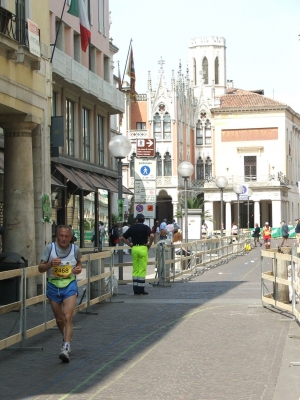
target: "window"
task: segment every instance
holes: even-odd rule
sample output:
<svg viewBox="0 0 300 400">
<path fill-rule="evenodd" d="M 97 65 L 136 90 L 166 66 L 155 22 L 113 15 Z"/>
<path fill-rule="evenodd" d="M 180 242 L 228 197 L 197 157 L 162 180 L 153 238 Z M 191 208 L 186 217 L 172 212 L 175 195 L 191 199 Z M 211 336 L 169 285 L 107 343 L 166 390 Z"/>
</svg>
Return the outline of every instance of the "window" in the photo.
<svg viewBox="0 0 300 400">
<path fill-rule="evenodd" d="M 71 156 L 75 156 L 74 135 L 74 104 L 71 100 L 66 100 L 66 153 Z"/>
<path fill-rule="evenodd" d="M 197 83 L 197 76 L 196 61 L 194 57 L 193 59 L 193 74 L 194 84 L 196 87 Z"/>
<path fill-rule="evenodd" d="M 219 61 L 218 57 L 216 57 L 215 62 L 215 84 L 219 84 Z"/>
<path fill-rule="evenodd" d="M 135 177 L 135 166 L 134 168 L 136 153 L 132 153 L 130 160 L 130 177 Z"/>
<path fill-rule="evenodd" d="M 109 83 L 110 83 L 110 71 L 111 73 L 110 67 L 111 63 L 110 65 L 110 58 L 105 55 L 104 56 L 104 80 Z"/>
<path fill-rule="evenodd" d="M 208 84 L 208 61 L 206 57 L 205 56 L 202 62 L 202 68 L 203 74 L 204 84 Z"/>
<path fill-rule="evenodd" d="M 98 116 L 98 122 L 97 120 L 98 130 L 98 162 L 100 165 L 104 165 L 104 118 L 100 116 Z"/>
<path fill-rule="evenodd" d="M 84 108 L 82 110 L 82 129 L 83 149 L 83 159 L 87 161 L 90 161 L 90 120 L 89 122 L 90 116 L 90 112 L 88 109 Z"/>
<path fill-rule="evenodd" d="M 172 162 L 171 157 L 169 152 L 166 152 L 164 158 L 164 176 L 172 176 Z"/>
<path fill-rule="evenodd" d="M 203 145 L 203 128 L 202 123 L 199 119 L 198 122 L 196 126 L 196 145 Z"/>
<path fill-rule="evenodd" d="M 207 119 L 205 123 L 205 144 L 208 145 L 212 143 L 211 138 L 211 124 L 209 120 Z"/>
<path fill-rule="evenodd" d="M 206 158 L 205 165 L 205 178 L 213 176 L 212 175 L 212 162 L 209 156 Z"/>
<path fill-rule="evenodd" d="M 137 122 L 136 125 L 136 129 L 139 130 L 145 130 L 146 128 L 146 123 L 144 122 Z"/>
<path fill-rule="evenodd" d="M 162 176 L 162 161 L 160 153 L 156 152 L 155 156 L 157 161 L 157 176 Z"/>
<path fill-rule="evenodd" d="M 199 157 L 196 164 L 196 179 L 199 180 L 203 180 L 204 178 L 204 162 L 202 158 L 200 157 Z"/>
<path fill-rule="evenodd" d="M 102 24 L 103 12 L 102 7 L 103 9 L 102 1 L 104 0 L 98 0 L 98 30 L 101 34 L 102 32 Z"/>
<path fill-rule="evenodd" d="M 256 181 L 257 179 L 257 163 L 256 156 L 245 156 L 244 159 L 244 177 L 245 181 Z"/>
<path fill-rule="evenodd" d="M 57 115 L 57 100 L 58 94 L 57 92 L 53 92 L 52 98 L 51 101 L 51 110 L 52 114 L 50 115 L 55 116 Z"/>
<path fill-rule="evenodd" d="M 103 20 L 103 35 L 105 36 L 107 35 L 106 18 L 107 18 L 106 11 L 106 0 L 102 0 L 103 4 L 102 10 Z"/>
<path fill-rule="evenodd" d="M 154 116 L 153 121 L 153 127 L 154 137 L 157 139 L 161 139 L 161 119 L 159 114 L 157 112 Z"/>
<path fill-rule="evenodd" d="M 166 112 L 163 118 L 163 139 L 171 139 L 171 121 L 170 114 Z"/>
<path fill-rule="evenodd" d="M 16 32 L 16 39 L 20 44 L 28 46 L 27 34 L 25 32 L 25 22 L 26 18 L 25 7 L 26 7 L 25 0 L 16 0 L 15 3 L 16 23 L 16 28 L 15 26 Z"/>
</svg>

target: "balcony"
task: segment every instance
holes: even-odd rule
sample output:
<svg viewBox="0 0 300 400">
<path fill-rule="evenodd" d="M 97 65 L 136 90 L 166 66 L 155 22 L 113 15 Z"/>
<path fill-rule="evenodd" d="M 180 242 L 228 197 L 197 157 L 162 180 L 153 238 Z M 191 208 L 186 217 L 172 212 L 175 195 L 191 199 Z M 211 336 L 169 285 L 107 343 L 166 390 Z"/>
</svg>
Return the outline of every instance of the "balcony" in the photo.
<svg viewBox="0 0 300 400">
<path fill-rule="evenodd" d="M 21 63 L 34 70 L 40 70 L 40 58 L 33 54 L 29 50 L 28 25 L 27 21 L 19 19 L 12 13 L 4 8 L 0 7 L 0 54 L 9 59 L 17 63 Z M 40 29 L 39 31 L 39 38 L 40 36 Z"/>
<path fill-rule="evenodd" d="M 249 176 L 245 175 L 241 176 L 237 175 L 227 176 L 225 175 L 228 181 L 228 185 L 232 185 L 238 182 L 241 183 L 251 183 L 251 188 L 254 187 L 279 186 L 288 186 L 293 183 L 288 181 L 286 177 L 282 172 L 278 172 L 277 174 L 271 175 L 270 174 L 266 175 L 262 174 L 262 175 L 253 176 L 253 175 Z M 215 184 L 215 177 L 210 175 L 205 177 L 204 179 L 191 180 L 191 186 L 194 188 L 207 187 Z"/>
<path fill-rule="evenodd" d="M 139 139 L 144 139 L 149 137 L 148 134 L 148 130 L 129 130 L 128 133 L 128 137 L 130 140 Z"/>
<path fill-rule="evenodd" d="M 97 100 L 105 104 L 108 111 L 112 114 L 124 113 L 125 109 L 125 98 L 123 93 L 97 75 L 92 72 L 69 56 L 57 48 L 56 48 L 54 53 L 52 65 L 53 74 L 57 74 L 62 80 L 78 87 L 88 94 L 97 98 Z M 58 79 L 54 78 L 55 82 Z"/>
<path fill-rule="evenodd" d="M 176 188 L 178 187 L 179 179 L 181 179 L 176 176 L 158 176 L 156 180 L 156 187 L 160 189 L 165 188 Z M 134 179 L 132 176 L 130 179 L 130 188 L 134 188 Z M 183 185 L 183 178 L 182 180 L 182 187 Z"/>
</svg>

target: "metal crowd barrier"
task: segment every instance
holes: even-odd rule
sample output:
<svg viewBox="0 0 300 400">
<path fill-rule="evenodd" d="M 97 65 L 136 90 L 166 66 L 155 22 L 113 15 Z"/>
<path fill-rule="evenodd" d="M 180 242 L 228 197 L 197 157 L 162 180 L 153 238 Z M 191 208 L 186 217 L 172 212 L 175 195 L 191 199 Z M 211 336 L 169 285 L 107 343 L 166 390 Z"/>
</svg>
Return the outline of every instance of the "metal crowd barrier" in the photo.
<svg viewBox="0 0 300 400">
<path fill-rule="evenodd" d="M 300 268 L 299 247 L 291 248 L 285 247 L 287 248 L 281 248 L 282 253 L 278 253 L 278 249 L 265 250 L 261 252 L 261 297 L 263 305 L 270 305 L 292 313 L 298 322 L 300 322 Z"/>
<path fill-rule="evenodd" d="M 47 314 L 53 315 L 45 294 L 46 286 L 46 273 L 40 274 L 38 270 L 38 266 L 33 266 L 8 271 L 0 272 L 0 281 L 11 278 L 20 277 L 20 301 L 0 306 L 0 318 L 1 323 L 0 334 L 7 337 L 0 340 L 0 351 L 18 343 L 20 343 L 19 349 L 25 349 L 26 340 L 55 326 L 56 326 L 56 319 L 48 319 Z M 105 251 L 96 253 L 83 255 L 82 260 L 83 268 L 86 272 L 86 276 L 83 280 L 78 280 L 78 288 L 84 289 L 80 303 L 75 308 L 75 314 L 84 310 L 88 315 L 90 306 L 104 301 L 111 298 L 113 294 L 113 257 L 111 257 L 111 251 Z M 28 280 L 42 275 L 42 294 L 34 297 L 28 298 Z M 13 334 L 5 334 L 5 330 L 8 325 L 12 323 L 12 311 L 18 311 L 18 315 L 19 325 L 18 332 Z M 37 313 L 33 306 L 42 307 L 41 313 Z M 105 278 L 109 278 L 110 284 L 106 287 L 105 282 Z M 106 257 L 110 259 L 109 264 L 105 264 Z M 105 273 L 105 266 L 109 268 Z M 82 302 L 84 296 L 86 300 Z M 37 317 L 37 314 L 42 317 Z"/>
<path fill-rule="evenodd" d="M 203 239 L 180 244 L 173 245 L 167 240 L 159 242 L 151 247 L 154 251 L 154 257 L 149 259 L 148 266 L 155 266 L 155 278 L 146 278 L 146 282 L 156 284 L 168 285 L 177 278 L 184 275 L 206 267 L 217 262 L 225 263 L 238 255 L 245 254 L 245 245 L 251 243 L 250 231 L 246 230 L 238 236 L 224 236 L 222 237 L 215 235 L 210 239 Z M 113 263 L 116 269 L 120 267 L 127 268 L 132 268 L 132 261 L 126 261 L 121 264 Z M 120 251 L 126 250 L 126 246 L 110 247 L 109 249 Z M 129 280 L 124 279 L 118 283 L 123 284 L 132 283 L 131 279 Z M 186 249 L 191 254 L 187 255 L 183 254 L 182 248 Z M 176 255 L 176 250 L 181 250 L 181 255 Z"/>
</svg>

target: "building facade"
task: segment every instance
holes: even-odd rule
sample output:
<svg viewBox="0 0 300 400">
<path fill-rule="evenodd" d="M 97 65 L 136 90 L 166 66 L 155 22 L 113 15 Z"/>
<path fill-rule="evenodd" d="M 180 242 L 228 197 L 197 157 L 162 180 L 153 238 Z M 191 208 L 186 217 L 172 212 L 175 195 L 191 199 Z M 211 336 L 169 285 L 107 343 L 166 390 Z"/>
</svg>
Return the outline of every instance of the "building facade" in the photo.
<svg viewBox="0 0 300 400">
<path fill-rule="evenodd" d="M 183 182 L 177 172 L 178 165 L 183 161 L 190 161 L 194 166 L 194 173 L 189 180 L 188 198 L 201 196 L 205 201 L 203 210 L 211 215 L 211 221 L 206 221 L 210 231 L 219 230 L 222 226 L 229 231 L 233 222 L 240 222 L 240 228 L 253 227 L 256 222 L 261 226 L 267 221 L 274 227 L 278 227 L 281 221 L 292 222 L 299 214 L 299 192 L 298 187 L 299 173 L 298 158 L 300 121 L 299 115 L 288 106 L 278 101 L 265 97 L 263 90 L 243 90 L 234 88 L 233 81 L 226 78 L 226 40 L 221 37 L 192 38 L 189 47 L 189 67 L 184 75 L 180 65 L 176 80 L 173 72 L 169 90 L 164 81 L 164 61 L 160 61 L 158 81 L 156 88 L 152 90 L 152 79 L 149 72 L 146 94 L 138 95 L 136 102 L 127 100 L 127 112 L 126 125 L 123 129 L 132 141 L 133 147 L 132 153 L 128 158 L 128 170 L 126 178 L 130 188 L 134 190 L 134 160 L 136 156 L 135 141 L 139 138 L 151 138 L 156 140 L 157 180 L 156 202 L 157 208 L 156 216 L 159 220 L 173 218 L 181 208 L 183 193 Z M 221 221 L 221 203 L 220 192 L 215 183 L 217 176 L 225 176 L 229 184 L 224 190 L 223 221 Z M 233 189 L 236 184 L 241 184 L 246 190 L 251 189 L 253 193 L 249 198 L 238 197 Z"/>
<path fill-rule="evenodd" d="M 70 1 L 67 1 L 66 8 L 61 21 L 62 5 L 60 0 L 50 0 L 50 21 L 51 43 L 57 43 L 53 49 L 52 70 L 53 76 L 52 119 L 62 118 L 63 142 L 60 146 L 52 146 L 51 153 L 52 176 L 60 182 L 61 186 L 56 186 L 53 191 L 54 205 L 51 219 L 57 224 L 66 223 L 74 228 L 78 236 L 80 247 L 85 247 L 85 231 L 91 231 L 102 219 L 107 229 L 110 222 L 110 208 L 116 203 L 118 188 L 116 178 L 115 161 L 111 157 L 108 151 L 108 144 L 112 136 L 118 133 L 113 124 L 113 116 L 124 111 L 124 94 L 117 89 L 113 73 L 114 68 L 113 57 L 118 49 L 109 38 L 109 2 L 105 0 L 85 1 L 86 11 L 90 22 L 91 32 L 90 42 L 85 52 L 81 47 L 79 18 L 68 13 Z"/>
<path fill-rule="evenodd" d="M 7 252 L 16 252 L 28 260 L 29 265 L 35 265 L 39 259 L 41 250 L 50 233 L 50 223 L 44 223 L 45 212 L 49 211 L 49 201 L 43 201 L 45 194 L 50 194 L 50 140 L 49 136 L 51 119 L 52 75 L 49 59 L 50 51 L 50 30 L 48 1 L 32 2 L 21 0 L 1 0 L 0 11 L 0 124 L 2 155 L 4 161 L 3 168 L 5 172 L 1 181 L 1 200 L 4 231 L 3 240 L 3 250 Z M 29 289 L 29 295 L 33 296 L 37 287 L 33 284 Z"/>
</svg>

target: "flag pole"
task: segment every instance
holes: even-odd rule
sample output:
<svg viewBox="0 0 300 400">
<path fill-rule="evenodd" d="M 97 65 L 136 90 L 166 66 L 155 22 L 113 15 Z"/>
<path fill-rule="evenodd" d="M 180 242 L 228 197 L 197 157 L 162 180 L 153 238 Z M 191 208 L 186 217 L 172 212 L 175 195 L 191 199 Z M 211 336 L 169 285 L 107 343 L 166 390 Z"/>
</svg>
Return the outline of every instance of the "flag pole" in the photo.
<svg viewBox="0 0 300 400">
<path fill-rule="evenodd" d="M 58 36 L 62 22 L 62 19 L 66 3 L 66 0 L 64 0 L 64 3 L 60 19 L 59 25 L 57 30 L 54 44 L 51 56 L 50 63 L 52 63 L 53 58 L 55 49 L 56 47 Z"/>
<path fill-rule="evenodd" d="M 128 61 L 130 50 L 131 48 L 132 38 L 131 38 L 128 51 L 127 57 L 126 61 L 123 75 L 122 84 L 123 86 L 124 76 L 125 78 L 126 69 Z"/>
</svg>

